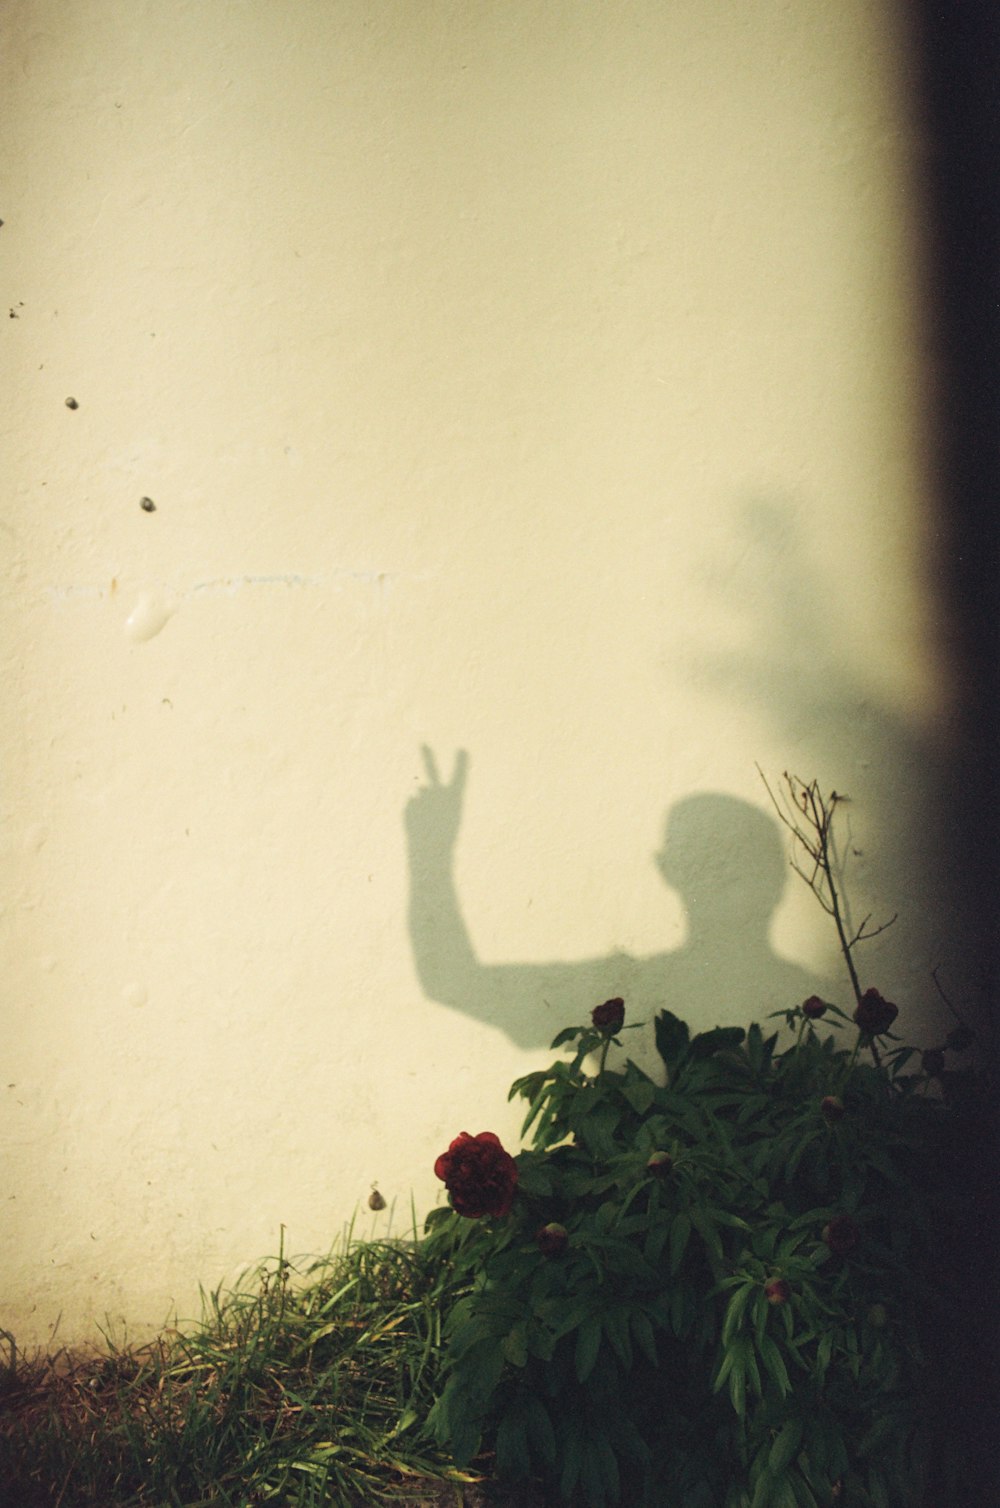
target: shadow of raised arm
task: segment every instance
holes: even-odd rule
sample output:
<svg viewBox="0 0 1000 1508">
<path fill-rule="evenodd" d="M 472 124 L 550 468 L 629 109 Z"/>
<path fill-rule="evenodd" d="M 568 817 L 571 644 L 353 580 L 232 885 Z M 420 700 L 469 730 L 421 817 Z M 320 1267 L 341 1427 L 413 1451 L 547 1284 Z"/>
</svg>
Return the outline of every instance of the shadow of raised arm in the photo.
<svg viewBox="0 0 1000 1508">
<path fill-rule="evenodd" d="M 409 924 L 416 967 L 421 984 L 428 996 L 442 1003 L 458 1005 L 475 985 L 480 968 L 462 917 L 454 884 L 454 851 L 460 824 L 469 757 L 464 749 L 457 752 L 451 781 L 441 781 L 433 751 L 425 745 L 421 750 L 427 781 L 408 801 L 404 814 L 409 866 Z"/>
<path fill-rule="evenodd" d="M 409 800 L 403 814 L 408 848 L 409 890 L 408 922 L 417 974 L 427 997 L 494 1026 L 522 1047 L 546 1047 L 557 1030 L 569 1023 L 584 1019 L 595 1004 L 626 989 L 631 961 L 623 956 L 568 963 L 483 964 L 476 954 L 459 904 L 454 875 L 454 855 L 460 824 L 469 763 L 465 750 L 458 751 L 450 780 L 442 781 L 433 751 L 424 745 L 422 752 L 426 781 Z"/>
<path fill-rule="evenodd" d="M 662 849 L 654 857 L 661 879 L 681 898 L 685 915 L 684 937 L 671 951 L 638 958 L 622 952 L 570 961 L 485 964 L 478 958 L 463 917 L 455 885 L 454 860 L 468 772 L 468 756 L 459 751 L 450 780 L 442 781 L 431 749 L 422 749 L 426 778 L 404 811 L 409 863 L 409 927 L 418 977 L 427 997 L 502 1031 L 520 1047 L 545 1048 L 559 1029 L 585 1020 L 595 1005 L 615 995 L 625 999 L 631 1020 L 649 1020 L 664 1005 L 691 1020 L 696 1029 L 717 1025 L 743 1025 L 796 1005 L 813 993 L 836 1001 L 836 985 L 776 953 L 770 941 L 771 922 L 784 889 L 787 870 L 780 831 L 771 816 L 734 796 L 706 792 L 676 801 L 668 816 Z"/>
</svg>

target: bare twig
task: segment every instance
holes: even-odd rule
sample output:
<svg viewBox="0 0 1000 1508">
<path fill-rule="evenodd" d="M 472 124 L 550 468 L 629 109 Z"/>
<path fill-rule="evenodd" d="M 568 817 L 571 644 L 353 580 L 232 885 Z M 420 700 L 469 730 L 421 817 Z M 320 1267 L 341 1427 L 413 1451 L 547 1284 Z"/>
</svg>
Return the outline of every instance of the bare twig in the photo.
<svg viewBox="0 0 1000 1508">
<path fill-rule="evenodd" d="M 779 801 L 758 764 L 758 769 L 779 821 L 792 835 L 791 867 L 804 881 L 826 913 L 832 917 L 856 1002 L 861 1003 L 863 993 L 853 954 L 854 948 L 861 942 L 873 939 L 894 923 L 896 916 L 877 926 L 870 928 L 871 913 L 867 914 L 858 927 L 852 929 L 839 875 L 844 865 L 838 858 L 833 826 L 836 808 L 850 798 L 834 790 L 824 798 L 816 780 L 807 783 L 786 771 L 783 776 L 784 785 L 783 802 Z M 880 1062 L 877 1045 L 872 1039 L 869 1045 L 875 1062 Z"/>
</svg>

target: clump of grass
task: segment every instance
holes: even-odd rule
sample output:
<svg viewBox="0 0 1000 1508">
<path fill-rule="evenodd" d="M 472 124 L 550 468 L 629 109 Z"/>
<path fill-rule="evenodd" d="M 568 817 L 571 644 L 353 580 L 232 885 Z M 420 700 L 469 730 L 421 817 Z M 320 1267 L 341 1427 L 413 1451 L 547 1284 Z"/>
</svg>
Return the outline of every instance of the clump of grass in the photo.
<svg viewBox="0 0 1000 1508">
<path fill-rule="evenodd" d="M 342 1251 L 297 1270 L 282 1254 L 244 1275 L 231 1291 L 205 1294 L 203 1320 L 190 1334 L 172 1329 L 144 1347 L 116 1346 L 109 1338 L 101 1355 L 84 1359 L 65 1355 L 28 1361 L 11 1350 L 10 1363 L 0 1374 L 0 1503 L 5 1508 L 280 1508 L 346 1508 L 395 1502 L 463 1504 L 463 1485 L 479 1480 L 475 1472 L 454 1469 L 422 1427 L 433 1400 L 448 1275 L 415 1244 L 385 1240 L 346 1244 Z"/>
</svg>

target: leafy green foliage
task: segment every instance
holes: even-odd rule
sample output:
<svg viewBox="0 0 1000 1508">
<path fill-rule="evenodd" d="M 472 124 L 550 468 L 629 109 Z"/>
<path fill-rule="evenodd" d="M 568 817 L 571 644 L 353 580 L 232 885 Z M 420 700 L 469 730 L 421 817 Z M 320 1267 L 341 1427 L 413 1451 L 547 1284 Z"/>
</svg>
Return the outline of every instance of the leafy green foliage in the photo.
<svg viewBox="0 0 1000 1508">
<path fill-rule="evenodd" d="M 629 1060 L 607 1068 L 607 1036 L 588 1026 L 561 1031 L 554 1044 L 573 1054 L 516 1081 L 510 1093 L 527 1104 L 515 1207 L 503 1220 L 470 1222 L 443 1208 L 432 1214 L 425 1246 L 449 1267 L 459 1296 L 445 1319 L 445 1378 L 429 1423 L 460 1466 L 493 1449 L 501 1477 L 542 1479 L 553 1498 L 597 1508 L 621 1502 L 713 1508 L 874 1508 L 918 1501 L 945 1468 L 962 1477 L 942 1431 L 943 1400 L 933 1389 L 934 1338 L 942 1323 L 961 1326 L 962 1304 L 935 1262 L 943 1231 L 959 1227 L 967 1209 L 962 1110 L 943 1102 L 926 1074 L 905 1075 L 909 1050 L 885 1044 L 876 1065 L 858 1061 L 858 1031 L 841 1011 L 826 1007 L 836 1028 L 849 1027 L 848 1046 L 799 1010 L 780 1013 L 796 1034 L 787 1046 L 757 1025 L 691 1036 L 685 1023 L 663 1010 L 653 1025 L 667 1080 L 658 1083 Z M 555 1247 L 539 1231 L 554 1223 L 566 1231 Z"/>
</svg>

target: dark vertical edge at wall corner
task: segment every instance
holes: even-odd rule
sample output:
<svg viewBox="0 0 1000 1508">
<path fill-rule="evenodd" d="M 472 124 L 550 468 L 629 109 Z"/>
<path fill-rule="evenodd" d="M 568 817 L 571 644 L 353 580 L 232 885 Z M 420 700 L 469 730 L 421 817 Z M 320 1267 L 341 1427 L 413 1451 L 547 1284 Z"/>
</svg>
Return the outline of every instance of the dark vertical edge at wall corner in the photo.
<svg viewBox="0 0 1000 1508">
<path fill-rule="evenodd" d="M 927 293 L 927 317 L 936 407 L 934 418 L 934 482 L 943 543 L 936 571 L 952 649 L 952 666 L 959 719 L 949 812 L 958 870 L 964 877 L 962 903 L 970 910 L 968 934 L 980 956 L 969 963 L 989 987 L 986 1027 L 993 1093 L 982 1140 L 967 1151 L 984 1165 L 981 1231 L 988 1246 L 993 1327 L 986 1353 L 993 1361 L 980 1383 L 983 1402 L 979 1445 L 984 1501 L 1000 1502 L 1000 1474 L 994 1444 L 1000 1436 L 1000 1332 L 994 1299 L 1000 1277 L 1000 1114 L 997 1042 L 1000 1035 L 1000 740 L 1000 4 L 995 0 L 921 0 L 903 10 L 915 30 L 918 124 L 924 142 Z"/>
<path fill-rule="evenodd" d="M 981 910 L 978 933 L 985 950 L 995 949 L 1000 828 L 995 815 L 1000 804 L 1000 741 L 997 712 L 1000 689 L 1000 259 L 1000 6 L 993 0 L 943 4 L 938 0 L 919 0 L 913 11 L 918 59 L 918 124 L 924 137 L 927 319 L 937 413 L 933 416 L 934 484 L 943 525 L 938 579 L 953 646 L 963 768 L 954 772 L 965 794 L 962 838 L 975 884 L 969 890 Z"/>
</svg>

